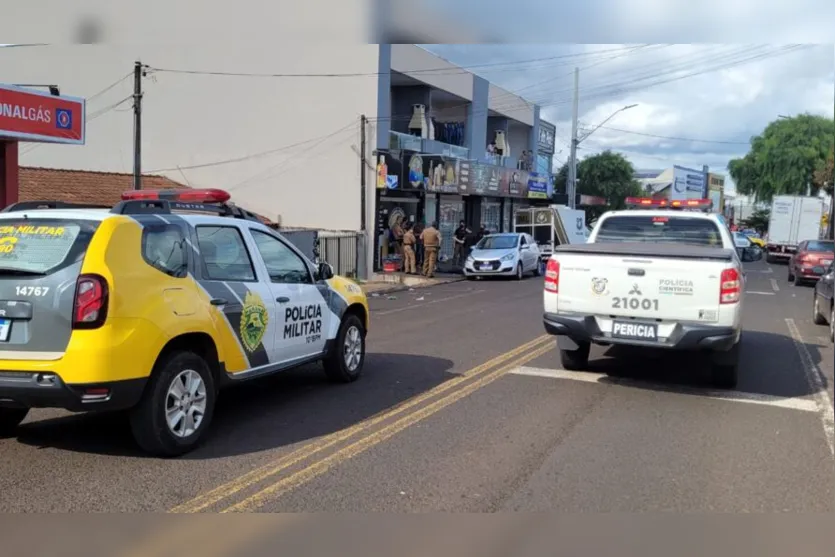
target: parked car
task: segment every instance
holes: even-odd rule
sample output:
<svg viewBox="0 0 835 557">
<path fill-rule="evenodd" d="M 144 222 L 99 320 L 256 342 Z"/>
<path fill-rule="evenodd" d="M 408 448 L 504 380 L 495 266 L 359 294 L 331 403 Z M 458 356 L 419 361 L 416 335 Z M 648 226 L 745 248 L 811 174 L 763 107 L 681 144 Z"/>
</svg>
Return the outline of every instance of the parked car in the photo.
<svg viewBox="0 0 835 557">
<path fill-rule="evenodd" d="M 526 273 L 532 273 L 537 277 L 540 273 L 540 250 L 532 236 L 524 233 L 503 233 L 487 235 L 474 246 L 465 263 L 464 274 L 469 280 L 481 276 L 512 276 L 521 281 Z"/>
<path fill-rule="evenodd" d="M 798 285 L 808 281 L 816 281 L 826 273 L 826 269 L 830 266 L 835 258 L 835 240 L 806 240 L 799 244 L 797 252 L 790 257 L 788 268 L 788 280 Z"/>
<path fill-rule="evenodd" d="M 217 396 L 227 386 L 272 375 L 313 361 L 321 361 L 329 379 L 345 383 L 355 381 L 362 373 L 369 314 L 366 295 L 355 282 L 335 275 L 328 263 L 314 264 L 289 242 L 250 213 L 227 203 L 231 196 L 223 190 L 146 190 L 125 192 L 122 201 L 110 210 L 50 201 L 17 203 L 0 211 L 0 385 L 0 435 L 12 433 L 31 408 L 62 408 L 72 411 L 129 410 L 132 432 L 141 449 L 160 456 L 178 456 L 195 448 L 209 428 Z"/>
<path fill-rule="evenodd" d="M 835 343 L 835 303 L 833 303 L 833 278 L 835 278 L 835 265 L 830 264 L 825 275 L 822 276 L 815 286 L 815 291 L 813 311 L 813 320 L 815 324 L 822 325 L 829 324 L 830 332 L 830 341 Z"/>
</svg>

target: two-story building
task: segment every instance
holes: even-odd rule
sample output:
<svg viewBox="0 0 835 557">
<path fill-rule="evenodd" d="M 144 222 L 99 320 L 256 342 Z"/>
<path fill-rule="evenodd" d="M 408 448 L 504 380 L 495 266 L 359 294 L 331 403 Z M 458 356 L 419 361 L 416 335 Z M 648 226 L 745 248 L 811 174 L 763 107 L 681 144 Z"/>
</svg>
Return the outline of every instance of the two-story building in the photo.
<svg viewBox="0 0 835 557">
<path fill-rule="evenodd" d="M 162 175 L 194 187 L 226 188 L 236 202 L 286 226 L 353 231 L 362 239 L 356 269 L 361 277 L 380 265 L 380 239 L 399 216 L 423 223 L 437 220 L 447 237 L 460 219 L 493 230 L 510 229 L 513 209 L 548 199 L 555 127 L 541 120 L 539 107 L 413 44 L 355 45 L 307 44 L 291 52 L 269 52 L 256 47 L 202 44 L 198 47 L 161 45 L 62 45 L 0 50 L 0 82 L 11 84 L 57 84 L 63 93 L 86 98 L 87 122 L 85 146 L 20 143 L 20 165 L 108 172 L 130 172 L 133 167 L 134 62 L 141 60 L 141 171 Z"/>
</svg>

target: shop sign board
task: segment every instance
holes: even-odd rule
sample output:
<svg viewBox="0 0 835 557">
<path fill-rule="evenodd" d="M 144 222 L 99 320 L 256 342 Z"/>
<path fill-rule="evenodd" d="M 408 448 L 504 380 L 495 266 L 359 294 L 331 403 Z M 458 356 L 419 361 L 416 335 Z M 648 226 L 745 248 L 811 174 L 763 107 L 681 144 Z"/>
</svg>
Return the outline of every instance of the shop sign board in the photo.
<svg viewBox="0 0 835 557">
<path fill-rule="evenodd" d="M 539 135 L 537 143 L 538 152 L 553 155 L 555 151 L 555 140 L 556 128 L 554 125 L 540 119 L 539 126 Z"/>
<path fill-rule="evenodd" d="M 533 199 L 546 199 L 549 197 L 548 186 L 548 176 L 540 173 L 532 172 L 529 173 L 528 186 L 528 198 Z"/>
<path fill-rule="evenodd" d="M 703 197 L 705 190 L 705 171 L 692 169 L 679 166 L 673 166 L 673 178 L 672 189 L 670 197 L 671 200 L 697 199 Z"/>
<path fill-rule="evenodd" d="M 85 99 L 66 96 L 55 96 L 47 93 L 9 85 L 0 84 L 0 139 L 7 139 L 24 141 L 83 145 L 85 141 Z"/>
<path fill-rule="evenodd" d="M 433 155 L 423 156 L 424 162 L 424 179 L 426 186 L 426 191 L 437 193 L 450 193 L 455 194 L 459 193 L 459 183 L 460 159 Z"/>
</svg>

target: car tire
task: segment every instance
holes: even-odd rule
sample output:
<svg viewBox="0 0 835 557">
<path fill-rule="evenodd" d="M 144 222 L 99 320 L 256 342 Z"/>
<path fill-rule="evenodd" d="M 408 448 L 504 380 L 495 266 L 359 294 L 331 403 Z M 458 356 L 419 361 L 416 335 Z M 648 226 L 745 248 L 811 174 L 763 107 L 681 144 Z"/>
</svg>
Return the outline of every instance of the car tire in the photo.
<svg viewBox="0 0 835 557">
<path fill-rule="evenodd" d="M 366 347 L 366 332 L 361 319 L 352 313 L 343 318 L 337 336 L 328 356 L 323 361 L 323 366 L 325 373 L 329 380 L 340 383 L 349 383 L 357 380 L 363 371 Z"/>
<path fill-rule="evenodd" d="M 578 348 L 574 350 L 560 349 L 560 355 L 562 368 L 569 371 L 585 371 L 588 367 L 591 344 L 587 342 L 576 342 Z"/>
<path fill-rule="evenodd" d="M 816 292 L 814 296 L 813 311 L 813 323 L 817 325 L 823 325 L 827 324 L 827 319 L 821 314 L 820 309 L 819 301 L 819 297 Z"/>
<path fill-rule="evenodd" d="M 212 419 L 217 392 L 210 367 L 202 357 L 190 351 L 174 351 L 162 356 L 158 361 L 140 402 L 131 412 L 130 421 L 133 434 L 138 444 L 144 451 L 157 456 L 168 457 L 180 456 L 196 448 L 203 439 Z M 178 403 L 182 415 L 169 420 L 167 415 L 171 409 L 176 409 Z M 187 426 L 186 416 L 190 416 L 191 423 L 198 422 L 193 427 Z M 184 393 L 184 388 L 192 391 Z"/>
<path fill-rule="evenodd" d="M 791 283 L 795 282 L 795 276 L 792 272 L 791 267 L 789 267 L 788 272 L 787 279 L 789 283 Z"/>
<path fill-rule="evenodd" d="M 711 381 L 714 386 L 720 389 L 727 390 L 731 390 L 737 388 L 741 339 L 730 351 L 723 353 L 715 353 L 711 365 Z"/>
<path fill-rule="evenodd" d="M 517 266 L 515 277 L 515 279 L 521 281 L 524 277 L 524 273 L 522 264 L 520 261 Z"/>
<path fill-rule="evenodd" d="M 19 425 L 25 418 L 28 414 L 29 410 L 28 408 L 0 408 L 0 438 L 11 436 L 15 434 Z"/>
<path fill-rule="evenodd" d="M 540 277 L 542 275 L 541 270 L 541 262 L 538 261 L 535 268 L 534 272 L 534 276 L 536 277 Z"/>
</svg>

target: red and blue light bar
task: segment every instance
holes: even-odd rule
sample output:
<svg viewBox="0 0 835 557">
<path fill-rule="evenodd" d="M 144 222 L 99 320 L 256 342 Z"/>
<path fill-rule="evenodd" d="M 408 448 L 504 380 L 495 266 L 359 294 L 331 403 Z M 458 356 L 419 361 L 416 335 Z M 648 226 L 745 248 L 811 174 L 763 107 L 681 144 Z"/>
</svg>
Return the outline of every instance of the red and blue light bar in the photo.
<svg viewBox="0 0 835 557">
<path fill-rule="evenodd" d="M 699 199 L 673 200 L 635 197 L 628 197 L 625 201 L 626 205 L 630 207 L 663 208 L 680 208 L 703 209 L 707 209 L 711 208 L 713 203 L 710 199 Z"/>
<path fill-rule="evenodd" d="M 231 195 L 226 191 L 219 189 L 165 189 L 161 190 L 134 190 L 123 192 L 120 198 L 124 201 L 143 200 L 162 200 L 189 203 L 223 204 L 227 202 L 231 199 Z"/>
</svg>

